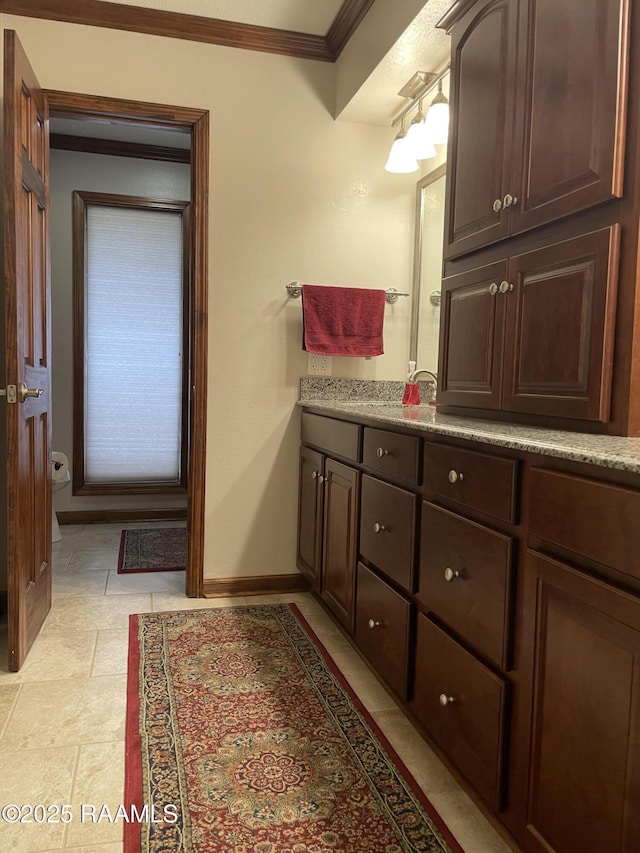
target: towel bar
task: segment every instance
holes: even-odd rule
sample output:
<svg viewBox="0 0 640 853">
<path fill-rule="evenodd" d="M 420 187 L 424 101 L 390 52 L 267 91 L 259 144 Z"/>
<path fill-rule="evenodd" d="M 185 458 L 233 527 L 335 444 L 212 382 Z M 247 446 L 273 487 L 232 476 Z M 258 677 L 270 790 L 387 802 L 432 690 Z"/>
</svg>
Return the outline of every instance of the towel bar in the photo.
<svg viewBox="0 0 640 853">
<path fill-rule="evenodd" d="M 388 304 L 394 304 L 400 296 L 408 297 L 411 293 L 399 291 L 394 288 L 390 288 L 385 291 L 386 294 L 385 299 Z M 297 298 L 301 296 L 302 290 L 302 283 L 294 281 L 286 285 L 286 289 L 288 292 L 290 297 Z"/>
</svg>

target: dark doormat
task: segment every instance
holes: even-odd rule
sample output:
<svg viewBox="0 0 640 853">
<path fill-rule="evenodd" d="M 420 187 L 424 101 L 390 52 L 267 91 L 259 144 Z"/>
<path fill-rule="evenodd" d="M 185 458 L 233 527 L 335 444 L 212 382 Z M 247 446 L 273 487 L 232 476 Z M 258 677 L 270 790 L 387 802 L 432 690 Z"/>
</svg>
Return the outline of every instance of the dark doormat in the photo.
<svg viewBox="0 0 640 853">
<path fill-rule="evenodd" d="M 153 529 L 126 529 L 122 531 L 117 571 L 120 574 L 133 573 L 186 570 L 186 528 L 155 528 Z"/>
</svg>

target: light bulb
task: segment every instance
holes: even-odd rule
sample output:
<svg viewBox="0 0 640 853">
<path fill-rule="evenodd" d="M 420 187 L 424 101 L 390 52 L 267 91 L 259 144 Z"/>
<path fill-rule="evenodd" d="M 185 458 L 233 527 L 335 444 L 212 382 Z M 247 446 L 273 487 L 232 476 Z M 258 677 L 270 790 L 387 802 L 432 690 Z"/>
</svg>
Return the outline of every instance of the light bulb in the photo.
<svg viewBox="0 0 640 853">
<path fill-rule="evenodd" d="M 420 110 L 412 121 L 406 136 L 407 145 L 413 154 L 416 160 L 422 160 L 435 157 L 437 153 L 432 141 L 429 135 L 429 131 L 425 123 L 425 117 L 421 110 Z"/>
<path fill-rule="evenodd" d="M 440 81 L 438 93 L 435 97 L 427 113 L 425 123 L 429 137 L 434 144 L 446 144 L 448 140 L 449 110 L 449 104 L 447 99 L 442 92 L 442 81 Z"/>
<path fill-rule="evenodd" d="M 396 137 L 392 145 L 387 162 L 384 167 L 386 171 L 393 173 L 408 173 L 417 171 L 419 167 L 416 159 L 407 143 L 407 137 L 405 131 L 401 130 Z"/>
</svg>

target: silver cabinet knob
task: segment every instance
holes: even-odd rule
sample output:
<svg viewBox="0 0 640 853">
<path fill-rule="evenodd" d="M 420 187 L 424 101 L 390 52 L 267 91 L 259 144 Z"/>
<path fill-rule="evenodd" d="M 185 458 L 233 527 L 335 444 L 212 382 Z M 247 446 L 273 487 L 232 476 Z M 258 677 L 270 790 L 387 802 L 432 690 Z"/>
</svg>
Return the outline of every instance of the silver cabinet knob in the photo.
<svg viewBox="0 0 640 853">
<path fill-rule="evenodd" d="M 454 697 L 447 695 L 443 693 L 439 695 L 439 702 L 441 706 L 445 707 L 455 702 Z"/>
<path fill-rule="evenodd" d="M 517 198 L 508 192 L 504 197 L 503 202 L 503 207 L 508 208 L 517 203 Z"/>
<path fill-rule="evenodd" d="M 454 570 L 449 567 L 447 567 L 444 572 L 444 577 L 447 582 L 452 582 L 452 581 L 461 577 L 459 570 Z"/>
<path fill-rule="evenodd" d="M 44 389 L 29 388 L 23 383 L 18 384 L 18 397 L 20 402 L 24 402 L 28 398 L 37 398 L 41 397 L 44 392 Z"/>
<path fill-rule="evenodd" d="M 503 206 L 503 202 L 500 198 L 496 198 L 498 199 L 495 199 L 492 206 L 493 210 L 493 211 L 497 213 L 500 212 Z"/>
<path fill-rule="evenodd" d="M 448 479 L 451 484 L 455 483 L 464 479 L 463 474 L 452 469 L 448 474 Z"/>
<path fill-rule="evenodd" d="M 490 284 L 489 288 L 489 292 L 491 295 L 495 295 L 498 291 L 498 286 L 495 282 Z"/>
<path fill-rule="evenodd" d="M 500 283 L 499 290 L 500 293 L 505 293 L 512 289 L 512 285 L 510 288 L 510 285 L 508 281 L 504 280 Z"/>
<path fill-rule="evenodd" d="M 373 524 L 373 532 L 377 534 L 386 530 L 385 526 L 376 522 L 376 523 Z"/>
<path fill-rule="evenodd" d="M 382 622 L 374 620 L 375 619 L 369 619 L 368 622 L 368 627 L 373 630 L 374 629 L 382 626 Z"/>
<path fill-rule="evenodd" d="M 388 450 L 381 447 L 377 447 L 376 454 L 378 458 L 382 458 L 390 453 L 389 452 Z"/>
<path fill-rule="evenodd" d="M 317 471 L 313 471 L 311 475 L 311 477 L 313 480 L 317 479 L 318 475 L 318 473 Z"/>
<path fill-rule="evenodd" d="M 320 475 L 319 474 L 318 479 L 319 484 L 322 484 L 327 478 L 322 475 Z"/>
</svg>

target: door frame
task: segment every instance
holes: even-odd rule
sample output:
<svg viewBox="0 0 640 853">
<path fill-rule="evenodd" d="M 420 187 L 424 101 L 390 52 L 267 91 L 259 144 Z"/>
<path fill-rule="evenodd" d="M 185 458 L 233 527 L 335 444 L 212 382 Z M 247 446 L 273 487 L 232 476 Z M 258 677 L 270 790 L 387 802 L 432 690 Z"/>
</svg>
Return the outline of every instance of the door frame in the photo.
<svg viewBox="0 0 640 853">
<path fill-rule="evenodd" d="M 203 564 L 206 428 L 207 404 L 208 238 L 209 134 L 209 111 L 190 108 L 44 89 L 49 108 L 50 117 L 113 122 L 189 133 L 191 138 L 191 230 L 192 296 L 189 307 L 190 351 L 190 397 L 191 403 L 188 435 L 187 552 L 185 591 L 188 597 L 201 597 L 203 590 Z"/>
</svg>

